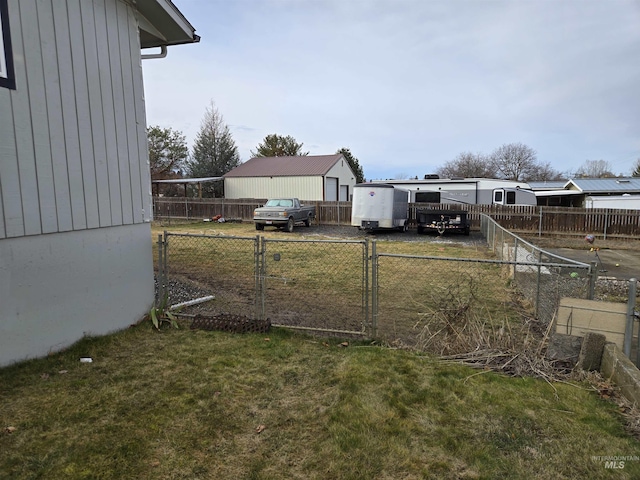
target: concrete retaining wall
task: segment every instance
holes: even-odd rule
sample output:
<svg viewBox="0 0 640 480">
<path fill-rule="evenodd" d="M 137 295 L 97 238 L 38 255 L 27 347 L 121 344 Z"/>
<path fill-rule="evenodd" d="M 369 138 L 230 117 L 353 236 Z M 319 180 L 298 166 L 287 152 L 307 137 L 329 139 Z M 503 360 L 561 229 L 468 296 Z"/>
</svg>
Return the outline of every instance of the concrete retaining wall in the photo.
<svg viewBox="0 0 640 480">
<path fill-rule="evenodd" d="M 640 405 L 640 371 L 622 351 L 614 343 L 607 343 L 604 348 L 601 366 L 601 373 L 605 378 L 610 380 L 619 387 L 626 398 L 637 405 Z"/>
</svg>

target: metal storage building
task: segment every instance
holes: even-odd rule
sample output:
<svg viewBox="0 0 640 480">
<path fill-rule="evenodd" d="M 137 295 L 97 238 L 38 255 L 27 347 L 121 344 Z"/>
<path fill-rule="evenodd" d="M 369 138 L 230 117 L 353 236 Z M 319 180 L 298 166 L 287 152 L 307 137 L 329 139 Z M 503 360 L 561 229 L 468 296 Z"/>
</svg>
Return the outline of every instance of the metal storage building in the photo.
<svg viewBox="0 0 640 480">
<path fill-rule="evenodd" d="M 0 253 L 0 365 L 45 354 L 66 347 L 86 335 L 98 335 L 124 328 L 142 317 L 153 304 L 154 290 L 150 223 L 152 210 L 141 61 L 143 48 L 160 47 L 162 57 L 168 45 L 198 42 L 193 28 L 170 0 L 0 0 L 1 43 L 0 54 Z"/>
<path fill-rule="evenodd" d="M 224 175 L 224 184 L 225 198 L 233 199 L 248 198 L 260 198 L 294 197 L 310 201 L 350 201 L 356 177 L 344 156 L 340 154 L 332 155 L 306 156 L 255 157 L 240 165 Z"/>
</svg>

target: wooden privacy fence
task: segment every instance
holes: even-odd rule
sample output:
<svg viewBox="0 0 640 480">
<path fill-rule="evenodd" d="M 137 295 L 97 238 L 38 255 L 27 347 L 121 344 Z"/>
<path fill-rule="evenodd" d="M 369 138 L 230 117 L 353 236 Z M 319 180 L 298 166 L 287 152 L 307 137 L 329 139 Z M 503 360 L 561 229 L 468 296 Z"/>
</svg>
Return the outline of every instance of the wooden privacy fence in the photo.
<svg viewBox="0 0 640 480">
<path fill-rule="evenodd" d="M 168 197 L 154 197 L 153 204 L 154 218 L 158 220 L 166 218 L 189 219 L 211 219 L 219 214 L 226 219 L 237 219 L 245 221 L 253 221 L 253 211 L 266 203 L 267 199 L 234 199 L 212 198 L 207 199 Z M 325 202 L 300 200 L 305 205 L 316 207 L 316 224 L 350 225 L 351 219 L 351 202 Z"/>
<path fill-rule="evenodd" d="M 589 233 L 613 239 L 640 238 L 640 210 L 598 209 L 589 209 L 566 207 L 437 204 L 412 203 L 409 207 L 410 224 L 415 224 L 416 210 L 428 208 L 462 210 L 468 211 L 473 229 L 479 228 L 481 214 L 489 215 L 503 227 L 513 232 L 520 233 L 554 235 L 582 235 Z M 228 199 L 218 198 L 210 199 L 167 197 L 153 197 L 154 218 L 161 220 L 166 218 L 197 219 L 213 218 L 218 215 L 228 219 L 252 220 L 254 209 L 265 203 L 267 199 Z M 351 202 L 303 201 L 304 205 L 314 205 L 316 209 L 316 220 L 317 224 L 342 225 L 351 225 Z"/>
</svg>

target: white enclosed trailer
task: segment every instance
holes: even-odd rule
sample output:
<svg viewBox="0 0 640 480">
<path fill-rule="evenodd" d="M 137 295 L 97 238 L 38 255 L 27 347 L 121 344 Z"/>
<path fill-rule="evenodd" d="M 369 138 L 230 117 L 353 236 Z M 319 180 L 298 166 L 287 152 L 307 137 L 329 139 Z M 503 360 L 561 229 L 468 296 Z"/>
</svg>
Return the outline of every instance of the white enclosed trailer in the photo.
<svg viewBox="0 0 640 480">
<path fill-rule="evenodd" d="M 452 179 L 397 180 L 385 181 L 386 184 L 410 190 L 410 202 L 415 203 L 438 203 L 504 205 L 537 205 L 536 196 L 527 183 L 496 179 L 474 178 L 456 178 Z"/>
<path fill-rule="evenodd" d="M 377 183 L 364 183 L 353 186 L 352 217 L 351 225 L 365 230 L 396 229 L 406 231 L 408 226 L 408 213 L 409 193 L 406 189 L 387 184 Z"/>
</svg>

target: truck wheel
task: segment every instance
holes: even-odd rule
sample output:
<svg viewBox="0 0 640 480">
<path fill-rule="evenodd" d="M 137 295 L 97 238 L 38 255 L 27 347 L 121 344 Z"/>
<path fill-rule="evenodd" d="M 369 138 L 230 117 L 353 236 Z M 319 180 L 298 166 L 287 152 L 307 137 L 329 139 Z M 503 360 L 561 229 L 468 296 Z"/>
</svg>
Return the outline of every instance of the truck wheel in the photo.
<svg viewBox="0 0 640 480">
<path fill-rule="evenodd" d="M 256 223 L 255 226 L 256 230 L 257 230 L 261 231 L 264 230 L 264 224 Z"/>
<path fill-rule="evenodd" d="M 310 227 L 311 219 L 311 217 L 309 216 L 305 219 L 304 224 L 306 227 Z"/>
<path fill-rule="evenodd" d="M 288 220 L 286 228 L 289 233 L 293 232 L 295 223 L 293 218 L 291 216 Z"/>
</svg>

